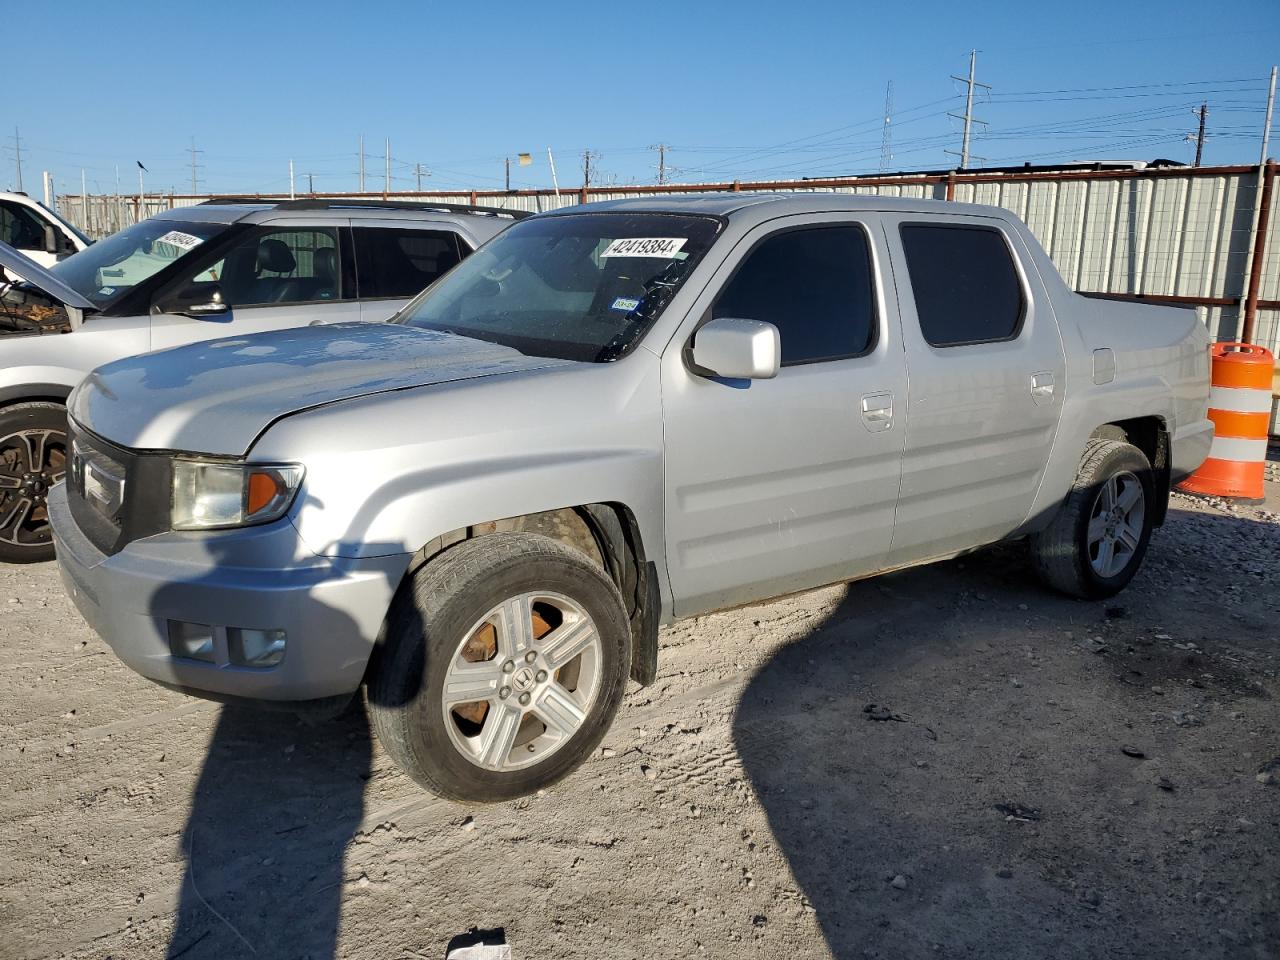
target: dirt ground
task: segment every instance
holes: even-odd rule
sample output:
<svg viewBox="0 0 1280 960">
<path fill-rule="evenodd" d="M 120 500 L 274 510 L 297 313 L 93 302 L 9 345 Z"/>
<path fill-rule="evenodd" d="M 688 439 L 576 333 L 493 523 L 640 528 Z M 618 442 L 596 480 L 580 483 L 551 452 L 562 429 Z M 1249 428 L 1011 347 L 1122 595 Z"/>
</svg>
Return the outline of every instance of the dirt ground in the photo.
<svg viewBox="0 0 1280 960">
<path fill-rule="evenodd" d="M 517 960 L 556 958 L 1280 957 L 1280 482 L 1270 482 L 1268 506 L 1231 508 L 1178 496 L 1136 582 L 1111 603 L 1080 603 L 1048 594 L 1035 583 L 1017 546 L 677 625 L 664 631 L 658 684 L 631 692 L 602 751 L 567 781 L 537 798 L 490 807 L 459 806 L 423 795 L 377 748 L 361 709 L 320 725 L 183 698 L 124 670 L 63 597 L 53 565 L 0 571 L 0 958 L 441 958 L 450 938 L 471 928 L 503 928 Z"/>
</svg>

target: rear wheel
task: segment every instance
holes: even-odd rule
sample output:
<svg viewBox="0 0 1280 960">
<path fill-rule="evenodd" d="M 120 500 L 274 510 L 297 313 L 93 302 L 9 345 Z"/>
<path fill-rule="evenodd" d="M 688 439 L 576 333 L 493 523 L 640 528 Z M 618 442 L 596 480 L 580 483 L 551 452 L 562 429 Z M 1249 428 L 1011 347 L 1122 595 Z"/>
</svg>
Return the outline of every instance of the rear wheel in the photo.
<svg viewBox="0 0 1280 960">
<path fill-rule="evenodd" d="M 46 402 L 28 402 L 0 409 L 0 562 L 23 563 L 53 560 L 54 551 L 47 507 L 48 488 L 64 478 L 68 459 L 65 408 L 58 404 Z"/>
<path fill-rule="evenodd" d="M 1150 463 L 1140 449 L 1126 442 L 1108 439 L 1093 439 L 1085 450 L 1072 490 L 1049 527 L 1029 540 L 1033 561 L 1041 580 L 1061 592 L 1087 599 L 1102 599 L 1118 593 L 1136 574 L 1145 555 L 1153 529 L 1155 490 Z"/>
<path fill-rule="evenodd" d="M 630 628 L 621 597 L 612 581 L 581 554 L 547 537 L 518 532 L 483 536 L 454 547 L 420 570 L 392 604 L 382 650 L 367 688 L 373 725 L 384 748 L 415 780 L 437 794 L 457 799 L 492 802 L 530 793 L 566 775 L 588 756 L 606 731 L 620 703 L 630 661 Z"/>
</svg>

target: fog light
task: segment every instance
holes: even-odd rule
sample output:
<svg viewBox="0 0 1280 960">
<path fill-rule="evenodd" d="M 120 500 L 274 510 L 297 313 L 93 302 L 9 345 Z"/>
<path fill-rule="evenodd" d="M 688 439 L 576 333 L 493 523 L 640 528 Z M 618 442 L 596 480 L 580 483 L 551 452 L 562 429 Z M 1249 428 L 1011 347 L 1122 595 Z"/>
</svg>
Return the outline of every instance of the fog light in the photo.
<svg viewBox="0 0 1280 960">
<path fill-rule="evenodd" d="M 231 663 L 239 666 L 260 667 L 269 667 L 277 665 L 283 660 L 287 641 L 286 631 L 279 629 L 264 630 L 235 628 L 229 628 L 227 632 L 228 642 L 228 655 Z"/>
<path fill-rule="evenodd" d="M 213 628 L 209 625 L 169 620 L 168 631 L 170 651 L 172 656 L 209 662 L 214 662 L 214 647 Z"/>
</svg>

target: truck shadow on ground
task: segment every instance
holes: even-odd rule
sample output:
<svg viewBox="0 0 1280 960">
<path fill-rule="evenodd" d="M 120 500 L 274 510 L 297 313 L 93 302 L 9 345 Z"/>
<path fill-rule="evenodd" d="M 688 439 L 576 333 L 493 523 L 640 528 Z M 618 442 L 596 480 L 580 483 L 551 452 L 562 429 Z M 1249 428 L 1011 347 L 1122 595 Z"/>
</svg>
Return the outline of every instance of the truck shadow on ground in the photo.
<svg viewBox="0 0 1280 960">
<path fill-rule="evenodd" d="M 1257 578 L 1238 555 L 1262 559 L 1280 549 L 1280 527 L 1230 517 L 1183 513 L 1156 535 L 1146 567 L 1126 592 L 1106 603 L 1084 603 L 1045 593 L 1017 544 L 852 585 L 824 622 L 769 660 L 747 686 L 734 720 L 734 740 L 776 842 L 836 958 L 925 957 L 1267 956 L 1280 931 L 1275 909 L 1280 883 L 1266 852 L 1280 815 L 1273 788 L 1259 787 L 1249 749 L 1280 742 L 1272 638 L 1249 651 L 1265 612 L 1280 609 L 1280 584 Z M 1237 570 L 1258 592 L 1241 606 L 1214 605 L 1215 555 L 1234 551 Z M 1190 568 L 1200 571 L 1203 594 L 1182 591 Z M 1197 712 L 1186 727 L 1169 720 L 1173 710 Z M 1177 640 L 1194 640 L 1195 651 L 1172 646 Z M 1253 729 L 1239 720 L 1242 705 Z"/>
<path fill-rule="evenodd" d="M 293 957 L 325 960 L 336 955 L 347 847 L 358 830 L 364 813 L 364 794 L 371 767 L 371 737 L 364 709 L 358 698 L 340 717 L 312 725 L 300 722 L 294 715 L 224 704 L 211 739 L 182 838 L 187 869 L 167 957 L 193 960 L 247 956 Z"/>
</svg>

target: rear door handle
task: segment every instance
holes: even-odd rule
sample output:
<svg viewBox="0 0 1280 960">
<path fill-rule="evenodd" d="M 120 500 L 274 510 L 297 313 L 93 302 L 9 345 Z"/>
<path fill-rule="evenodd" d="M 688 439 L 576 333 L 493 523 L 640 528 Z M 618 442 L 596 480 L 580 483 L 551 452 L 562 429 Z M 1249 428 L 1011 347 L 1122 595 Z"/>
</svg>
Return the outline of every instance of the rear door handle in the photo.
<svg viewBox="0 0 1280 960">
<path fill-rule="evenodd" d="M 1041 405 L 1052 402 L 1055 388 L 1055 378 L 1053 372 L 1040 372 L 1032 375 L 1031 380 L 1031 394 L 1034 402 Z"/>
<path fill-rule="evenodd" d="M 893 394 L 888 392 L 867 394 L 861 396 L 861 413 L 864 426 L 869 432 L 881 432 L 891 429 L 893 421 Z"/>
</svg>

